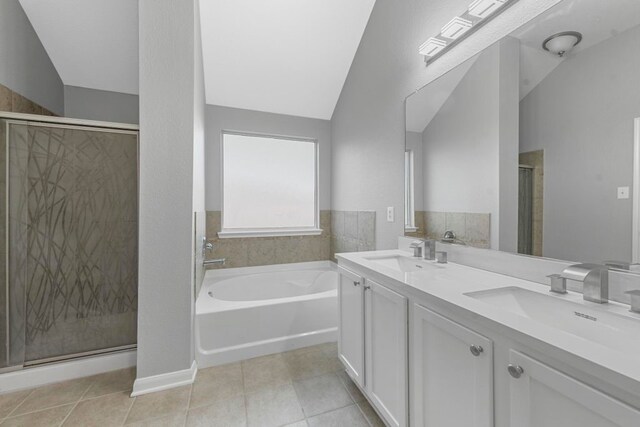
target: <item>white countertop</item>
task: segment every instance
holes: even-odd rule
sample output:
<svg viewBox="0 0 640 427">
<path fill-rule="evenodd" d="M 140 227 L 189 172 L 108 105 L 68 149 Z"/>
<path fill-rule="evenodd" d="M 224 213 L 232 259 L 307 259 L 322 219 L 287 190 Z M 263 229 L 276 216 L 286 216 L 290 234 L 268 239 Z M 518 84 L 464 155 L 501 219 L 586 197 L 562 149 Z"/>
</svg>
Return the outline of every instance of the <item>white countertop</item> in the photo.
<svg viewBox="0 0 640 427">
<path fill-rule="evenodd" d="M 419 271 L 404 273 L 381 265 L 365 258 L 375 256 L 388 256 L 399 255 L 411 257 L 410 253 L 400 250 L 388 250 L 384 251 L 335 254 L 341 264 L 348 268 L 352 262 L 361 272 L 382 275 L 400 289 L 404 287 L 419 291 L 425 295 L 436 298 L 534 339 L 538 340 L 640 383 L 640 355 L 624 353 L 509 311 L 501 309 L 469 296 L 464 293 L 514 286 L 541 293 L 580 304 L 591 310 L 598 310 L 612 313 L 638 320 L 638 338 L 640 342 L 640 314 L 628 312 L 629 306 L 613 302 L 606 304 L 599 304 L 583 301 L 582 294 L 570 292 L 563 295 L 549 293 L 549 286 L 450 262 L 446 264 L 437 264 L 432 261 L 423 261 L 434 265 Z"/>
</svg>

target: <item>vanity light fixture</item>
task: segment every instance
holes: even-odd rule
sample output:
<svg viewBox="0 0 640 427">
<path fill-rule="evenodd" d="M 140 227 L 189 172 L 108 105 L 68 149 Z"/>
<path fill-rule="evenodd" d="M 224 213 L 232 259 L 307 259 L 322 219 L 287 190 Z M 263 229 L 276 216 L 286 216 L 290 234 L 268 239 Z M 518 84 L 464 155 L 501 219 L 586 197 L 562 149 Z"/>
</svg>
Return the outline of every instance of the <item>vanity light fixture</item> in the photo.
<svg viewBox="0 0 640 427">
<path fill-rule="evenodd" d="M 582 34 L 574 31 L 567 31 L 555 34 L 545 39 L 542 45 L 543 49 L 562 58 L 581 42 L 582 38 Z"/>
<path fill-rule="evenodd" d="M 418 52 L 425 57 L 425 61 L 427 65 L 432 62 L 461 41 L 467 37 L 491 19 L 496 16 L 505 9 L 516 2 L 518 0 L 474 0 L 462 15 L 456 16 L 443 27 L 438 35 L 430 38 L 421 45 Z"/>
<path fill-rule="evenodd" d="M 447 38 L 452 39 L 456 39 L 469 30 L 473 25 L 472 21 L 458 17 L 455 17 L 441 29 L 440 35 Z"/>
<path fill-rule="evenodd" d="M 502 6 L 503 6 L 506 0 L 476 0 L 469 6 L 468 11 L 469 15 L 478 18 L 483 19 L 487 17 L 493 13 Z"/>
<path fill-rule="evenodd" d="M 447 46 L 447 42 L 439 38 L 431 37 L 425 42 L 420 46 L 420 54 L 427 56 L 433 56 L 439 52 Z"/>
</svg>

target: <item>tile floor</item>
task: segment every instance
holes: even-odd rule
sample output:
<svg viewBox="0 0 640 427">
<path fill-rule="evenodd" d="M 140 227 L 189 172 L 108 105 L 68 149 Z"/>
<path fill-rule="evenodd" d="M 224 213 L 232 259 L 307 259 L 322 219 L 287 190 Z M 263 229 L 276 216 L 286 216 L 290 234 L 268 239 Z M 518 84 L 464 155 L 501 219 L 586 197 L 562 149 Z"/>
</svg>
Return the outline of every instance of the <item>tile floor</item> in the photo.
<svg viewBox="0 0 640 427">
<path fill-rule="evenodd" d="M 343 370 L 338 358 L 335 343 L 329 343 L 211 368 L 199 370 L 193 385 L 131 398 L 129 394 L 135 377 L 135 369 L 127 369 L 17 392 L 0 396 L 0 426 L 100 426 L 225 426 L 310 426 L 353 427 L 384 426 L 377 415 Z"/>
</svg>

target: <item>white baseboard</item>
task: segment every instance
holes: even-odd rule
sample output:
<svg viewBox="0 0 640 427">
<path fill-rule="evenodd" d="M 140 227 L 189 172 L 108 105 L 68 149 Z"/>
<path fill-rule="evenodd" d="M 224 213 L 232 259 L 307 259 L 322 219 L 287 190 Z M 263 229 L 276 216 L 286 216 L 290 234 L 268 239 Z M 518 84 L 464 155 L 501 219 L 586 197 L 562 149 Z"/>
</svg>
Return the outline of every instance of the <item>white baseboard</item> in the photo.
<svg viewBox="0 0 640 427">
<path fill-rule="evenodd" d="M 33 367 L 29 367 L 19 370 L 0 374 L 0 394 L 36 387 L 44 385 L 94 375 L 111 371 L 136 366 L 136 350 L 130 350 L 121 352 L 84 358 L 75 360 L 56 363 Z"/>
<path fill-rule="evenodd" d="M 197 362 L 194 360 L 190 368 L 188 369 L 142 378 L 137 378 L 134 383 L 131 395 L 132 397 L 154 392 L 160 391 L 184 385 L 192 384 L 195 379 L 197 371 Z"/>
</svg>

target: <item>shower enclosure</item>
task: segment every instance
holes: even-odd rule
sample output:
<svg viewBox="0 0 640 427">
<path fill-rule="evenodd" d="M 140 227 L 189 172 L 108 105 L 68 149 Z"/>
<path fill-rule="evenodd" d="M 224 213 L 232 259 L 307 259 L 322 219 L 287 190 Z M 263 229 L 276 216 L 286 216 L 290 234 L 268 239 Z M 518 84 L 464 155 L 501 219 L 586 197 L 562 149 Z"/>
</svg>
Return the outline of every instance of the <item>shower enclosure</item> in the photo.
<svg viewBox="0 0 640 427">
<path fill-rule="evenodd" d="M 18 369 L 26 366 L 135 347 L 137 332 L 138 158 L 138 132 L 136 126 L 120 125 L 7 113 L 0 114 L 0 240 L 0 313 L 0 371 Z"/>
</svg>

